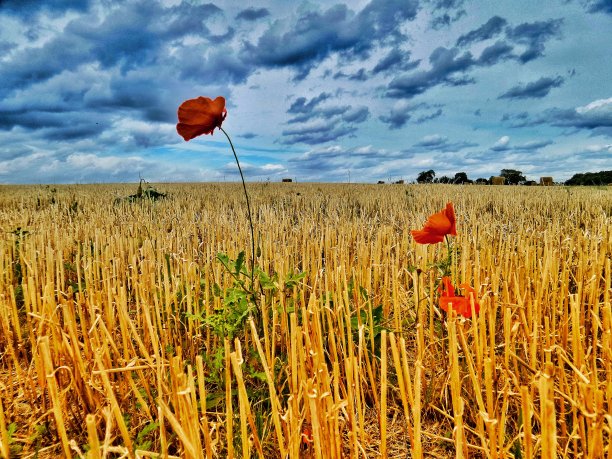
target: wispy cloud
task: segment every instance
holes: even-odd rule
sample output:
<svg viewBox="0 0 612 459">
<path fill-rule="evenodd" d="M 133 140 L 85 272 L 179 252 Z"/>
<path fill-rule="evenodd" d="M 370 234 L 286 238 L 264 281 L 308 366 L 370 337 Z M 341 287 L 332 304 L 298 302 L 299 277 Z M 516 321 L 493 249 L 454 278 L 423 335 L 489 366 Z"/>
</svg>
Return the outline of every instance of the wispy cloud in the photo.
<svg viewBox="0 0 612 459">
<path fill-rule="evenodd" d="M 499 96 L 500 99 L 515 99 L 538 98 L 542 98 L 548 95 L 551 89 L 561 86 L 565 81 L 563 77 L 558 76 L 553 78 L 549 77 L 543 77 L 535 81 L 525 84 L 519 84 L 511 88 Z"/>
</svg>

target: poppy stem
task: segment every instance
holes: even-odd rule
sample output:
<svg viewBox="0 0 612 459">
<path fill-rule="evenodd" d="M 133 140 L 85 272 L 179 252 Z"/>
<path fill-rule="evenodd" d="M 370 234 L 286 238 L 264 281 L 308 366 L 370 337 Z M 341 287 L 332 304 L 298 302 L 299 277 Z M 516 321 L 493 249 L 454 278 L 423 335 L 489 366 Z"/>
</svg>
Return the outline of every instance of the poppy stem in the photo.
<svg viewBox="0 0 612 459">
<path fill-rule="evenodd" d="M 224 133 L 228 140 L 230 145 L 237 164 L 241 179 L 246 200 L 249 223 L 250 227 L 251 243 L 252 256 L 251 263 L 251 286 L 253 286 L 254 278 L 255 250 L 254 229 L 252 216 L 249 197 L 247 190 L 243 173 L 234 146 L 230 137 L 224 129 L 219 125 L 219 129 Z"/>
<path fill-rule="evenodd" d="M 445 235 L 445 238 L 447 246 L 447 255 L 448 259 L 447 264 L 450 271 L 450 273 L 453 285 L 453 289 L 455 288 L 456 282 L 456 277 L 455 279 L 456 272 L 454 264 L 453 255 L 453 249 L 451 246 L 451 241 L 448 235 Z"/>
</svg>

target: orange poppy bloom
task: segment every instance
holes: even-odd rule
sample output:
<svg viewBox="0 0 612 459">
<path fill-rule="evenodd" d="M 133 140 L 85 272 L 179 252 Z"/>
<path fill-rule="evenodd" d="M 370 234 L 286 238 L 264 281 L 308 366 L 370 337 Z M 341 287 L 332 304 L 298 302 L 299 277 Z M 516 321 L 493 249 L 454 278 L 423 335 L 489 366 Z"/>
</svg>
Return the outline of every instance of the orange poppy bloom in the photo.
<svg viewBox="0 0 612 459">
<path fill-rule="evenodd" d="M 446 207 L 441 211 L 430 216 L 422 230 L 412 230 L 411 233 L 416 242 L 422 244 L 431 244 L 441 242 L 443 241 L 446 235 L 451 235 L 456 236 L 456 221 L 453 203 L 447 203 Z"/>
<path fill-rule="evenodd" d="M 474 289 L 467 284 L 462 284 L 458 287 L 466 292 L 466 296 L 456 295 L 454 286 L 452 284 L 450 277 L 444 276 L 439 287 L 440 298 L 439 299 L 439 304 L 442 309 L 448 313 L 450 308 L 458 314 L 469 319 L 472 315 L 470 295 L 471 293 L 474 298 L 474 309 L 476 314 L 479 314 L 480 306 L 476 299 L 476 293 Z"/>
<path fill-rule="evenodd" d="M 203 134 L 212 134 L 215 128 L 220 128 L 227 114 L 225 106 L 225 98 L 220 96 L 213 100 L 209 98 L 200 96 L 199 98 L 187 100 L 181 104 L 178 110 L 178 119 L 177 130 L 180 135 L 187 141 Z"/>
</svg>

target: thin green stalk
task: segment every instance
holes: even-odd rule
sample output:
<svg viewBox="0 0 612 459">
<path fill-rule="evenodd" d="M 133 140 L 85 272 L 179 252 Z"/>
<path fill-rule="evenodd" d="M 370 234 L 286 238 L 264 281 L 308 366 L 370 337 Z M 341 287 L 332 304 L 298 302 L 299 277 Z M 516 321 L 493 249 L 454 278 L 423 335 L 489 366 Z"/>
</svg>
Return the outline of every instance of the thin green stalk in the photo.
<svg viewBox="0 0 612 459">
<path fill-rule="evenodd" d="M 451 242 L 451 238 L 447 235 L 445 235 L 445 239 L 447 246 L 447 264 L 450 274 L 453 286 L 457 285 L 457 262 L 456 249 L 456 245 Z"/>
<path fill-rule="evenodd" d="M 231 139 L 227 133 L 223 128 L 219 126 L 219 129 L 224 133 L 228 140 L 235 158 L 241 178 L 242 183 L 245 196 L 246 200 L 248 216 L 250 228 L 252 257 L 251 260 L 251 286 L 253 286 L 254 280 L 255 249 L 254 230 L 253 222 L 250 204 L 249 196 L 246 187 L 244 176 L 240 165 L 239 160 L 234 147 Z"/>
</svg>

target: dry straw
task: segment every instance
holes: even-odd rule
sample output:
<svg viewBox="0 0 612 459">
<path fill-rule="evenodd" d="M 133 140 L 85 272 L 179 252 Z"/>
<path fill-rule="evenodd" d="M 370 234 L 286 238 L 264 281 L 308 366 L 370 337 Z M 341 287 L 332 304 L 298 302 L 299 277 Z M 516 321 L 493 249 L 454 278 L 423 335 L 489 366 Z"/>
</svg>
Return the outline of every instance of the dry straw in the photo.
<svg viewBox="0 0 612 459">
<path fill-rule="evenodd" d="M 403 457 L 565 457 L 612 458 L 612 306 L 611 302 L 612 192 L 606 188 L 321 185 L 317 184 L 251 184 L 250 189 L 256 225 L 261 231 L 259 267 L 277 280 L 277 289 L 258 289 L 260 311 L 231 337 L 218 334 L 210 321 L 228 311 L 219 292 L 231 287 L 234 280 L 215 258 L 220 251 L 234 259 L 251 241 L 239 184 L 197 185 L 158 185 L 169 197 L 158 201 L 128 202 L 114 198 L 131 194 L 134 186 L 3 187 L 0 196 L 0 392 L 0 457 L 6 457 L 250 457 Z M 482 310 L 470 320 L 448 316 L 437 306 L 438 271 L 430 265 L 444 256 L 443 248 L 416 246 L 409 233 L 450 200 L 454 203 L 458 221 L 456 280 L 474 286 Z M 308 275 L 287 287 L 283 281 L 300 270 Z"/>
</svg>

